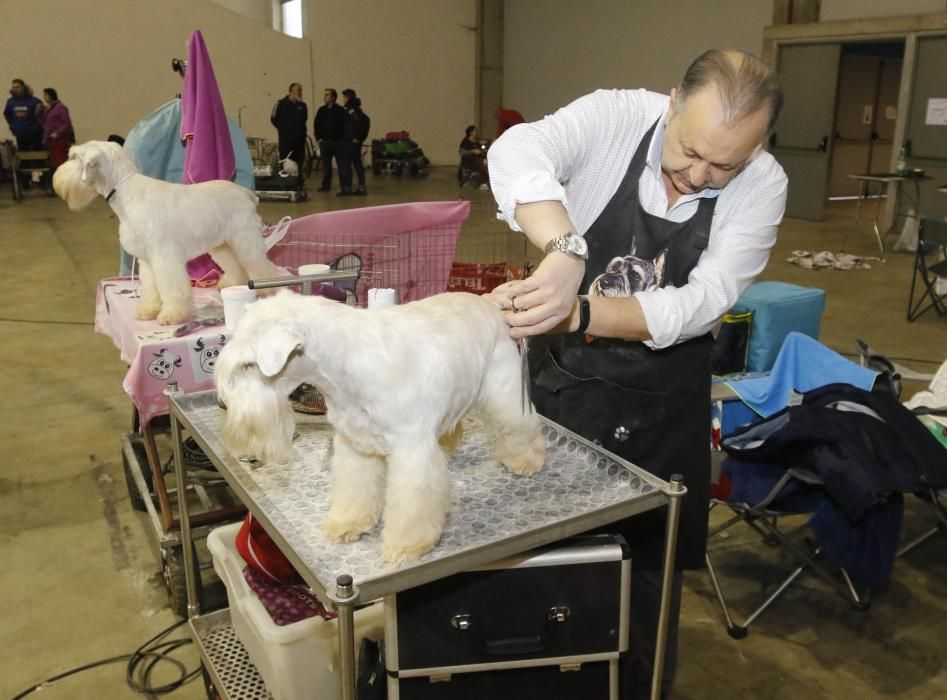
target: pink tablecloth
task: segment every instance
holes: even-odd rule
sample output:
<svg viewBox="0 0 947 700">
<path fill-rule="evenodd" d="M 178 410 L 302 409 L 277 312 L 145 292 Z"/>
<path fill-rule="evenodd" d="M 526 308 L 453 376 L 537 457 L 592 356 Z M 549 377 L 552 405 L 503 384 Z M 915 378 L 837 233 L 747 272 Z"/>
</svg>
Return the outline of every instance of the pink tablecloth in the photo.
<svg viewBox="0 0 947 700">
<path fill-rule="evenodd" d="M 135 317 L 139 286 L 138 280 L 118 277 L 102 280 L 97 288 L 95 330 L 110 337 L 120 353 L 121 358 L 129 367 L 122 386 L 138 408 L 141 422 L 146 423 L 154 417 L 168 412 L 168 398 L 163 393 L 168 382 L 174 381 L 185 393 L 213 388 L 213 371 L 217 356 L 231 334 L 223 325 L 202 327 L 190 334 L 179 338 L 172 336 L 176 326 L 161 326 L 155 321 L 138 321 Z M 219 293 L 216 288 L 193 288 L 193 294 L 199 317 L 224 316 Z"/>
</svg>

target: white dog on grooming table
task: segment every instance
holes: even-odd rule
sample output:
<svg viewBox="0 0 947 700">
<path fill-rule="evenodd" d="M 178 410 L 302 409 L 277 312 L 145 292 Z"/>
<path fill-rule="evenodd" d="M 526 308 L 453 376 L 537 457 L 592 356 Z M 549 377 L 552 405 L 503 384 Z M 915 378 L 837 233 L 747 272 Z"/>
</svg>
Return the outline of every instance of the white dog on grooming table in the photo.
<svg viewBox="0 0 947 700">
<path fill-rule="evenodd" d="M 266 256 L 262 222 L 256 210 L 258 200 L 255 194 L 240 185 L 222 180 L 187 185 L 170 183 L 140 174 L 130 156 L 116 143 L 92 141 L 70 148 L 68 161 L 58 168 L 53 178 L 54 191 L 75 211 L 85 208 L 99 195 L 105 198 L 119 218 L 119 235 L 122 246 L 140 261 L 141 297 L 135 315 L 140 320 L 157 319 L 163 326 L 185 322 L 193 313 L 192 291 L 186 267 L 187 261 L 208 252 L 224 271 L 219 287 L 246 284 L 248 278 L 269 278 L 277 275 L 276 269 Z"/>
<path fill-rule="evenodd" d="M 545 443 L 535 411 L 522 406 L 520 357 L 501 313 L 493 303 L 469 293 L 447 293 L 399 306 L 374 310 L 358 309 L 317 297 L 305 297 L 287 291 L 249 306 L 219 358 L 215 373 L 218 395 L 227 408 L 223 439 L 236 454 L 251 454 L 268 461 L 291 458 L 295 423 L 288 395 L 303 382 L 315 385 L 326 398 L 327 418 L 334 428 L 331 506 L 323 526 L 330 539 L 350 543 L 374 528 L 384 512 L 383 555 L 389 563 L 412 561 L 431 550 L 440 539 L 451 501 L 446 459 L 438 438 L 454 435 L 464 414 L 476 407 L 495 437 L 496 458 L 512 472 L 525 475 L 540 471 L 545 459 Z"/>
</svg>

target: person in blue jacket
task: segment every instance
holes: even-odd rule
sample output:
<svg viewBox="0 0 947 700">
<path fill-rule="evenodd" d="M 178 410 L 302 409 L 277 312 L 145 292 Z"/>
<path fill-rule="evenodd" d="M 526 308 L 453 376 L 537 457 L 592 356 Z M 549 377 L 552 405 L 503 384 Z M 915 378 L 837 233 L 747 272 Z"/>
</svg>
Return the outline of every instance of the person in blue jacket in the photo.
<svg viewBox="0 0 947 700">
<path fill-rule="evenodd" d="M 16 140 L 18 151 L 34 151 L 43 149 L 43 138 L 42 115 L 45 109 L 42 101 L 34 96 L 30 87 L 21 79 L 17 78 L 12 81 L 10 92 L 11 96 L 7 101 L 4 110 L 4 116 Z"/>
</svg>

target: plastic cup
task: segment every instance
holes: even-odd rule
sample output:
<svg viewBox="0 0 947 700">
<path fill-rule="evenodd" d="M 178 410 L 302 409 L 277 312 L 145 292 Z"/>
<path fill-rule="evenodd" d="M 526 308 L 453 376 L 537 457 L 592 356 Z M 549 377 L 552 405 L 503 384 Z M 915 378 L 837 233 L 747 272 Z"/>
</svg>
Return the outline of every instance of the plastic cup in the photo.
<svg viewBox="0 0 947 700">
<path fill-rule="evenodd" d="M 372 288 L 368 290 L 368 309 L 380 309 L 395 306 L 398 302 L 398 297 L 396 289 L 384 288 Z"/>
<path fill-rule="evenodd" d="M 225 325 L 228 330 L 233 330 L 237 325 L 243 313 L 246 306 L 256 300 L 257 295 L 256 290 L 252 289 L 246 286 L 234 286 L 225 288 L 220 290 L 221 297 L 224 309 Z"/>
</svg>

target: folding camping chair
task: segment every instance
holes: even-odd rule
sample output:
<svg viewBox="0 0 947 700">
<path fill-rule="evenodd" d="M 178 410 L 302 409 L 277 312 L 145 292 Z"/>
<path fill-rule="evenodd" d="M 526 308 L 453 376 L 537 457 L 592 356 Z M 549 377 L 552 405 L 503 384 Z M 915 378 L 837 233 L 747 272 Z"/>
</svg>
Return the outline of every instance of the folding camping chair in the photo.
<svg viewBox="0 0 947 700">
<path fill-rule="evenodd" d="M 947 489 L 938 489 L 931 488 L 927 491 L 915 494 L 928 507 L 935 517 L 935 523 L 932 527 L 909 542 L 901 546 L 897 553 L 898 558 L 906 555 L 928 540 L 939 532 L 947 532 Z"/>
<path fill-rule="evenodd" d="M 947 279 L 947 221 L 923 216 L 920 221 L 917 247 L 907 313 L 907 320 L 911 323 L 932 308 L 936 309 L 939 315 L 947 314 L 947 294 L 939 294 L 936 287 L 938 276 Z M 915 301 L 915 288 L 921 293 Z"/>
<path fill-rule="evenodd" d="M 821 487 L 823 483 L 816 475 L 804 469 L 775 467 L 772 472 L 764 465 L 726 460 L 723 469 L 734 484 L 739 484 L 742 478 L 760 479 L 772 483 L 776 468 L 781 474 L 763 498 L 755 503 L 741 502 L 712 498 L 710 508 L 727 507 L 734 516 L 722 524 L 710 528 L 705 561 L 714 591 L 723 614 L 728 633 L 734 640 L 747 637 L 749 625 L 774 604 L 807 568 L 815 573 L 836 591 L 857 610 L 866 611 L 870 604 L 867 594 L 860 596 L 846 569 L 833 567 L 821 559 L 822 546 L 811 543 L 803 536 L 807 527 L 806 523 L 787 529 L 780 528 L 779 519 L 813 512 L 827 496 Z M 735 621 L 721 585 L 709 546 L 711 539 L 740 523 L 745 523 L 759 534 L 765 543 L 772 547 L 778 546 L 795 561 L 795 567 L 740 624 Z"/>
</svg>

